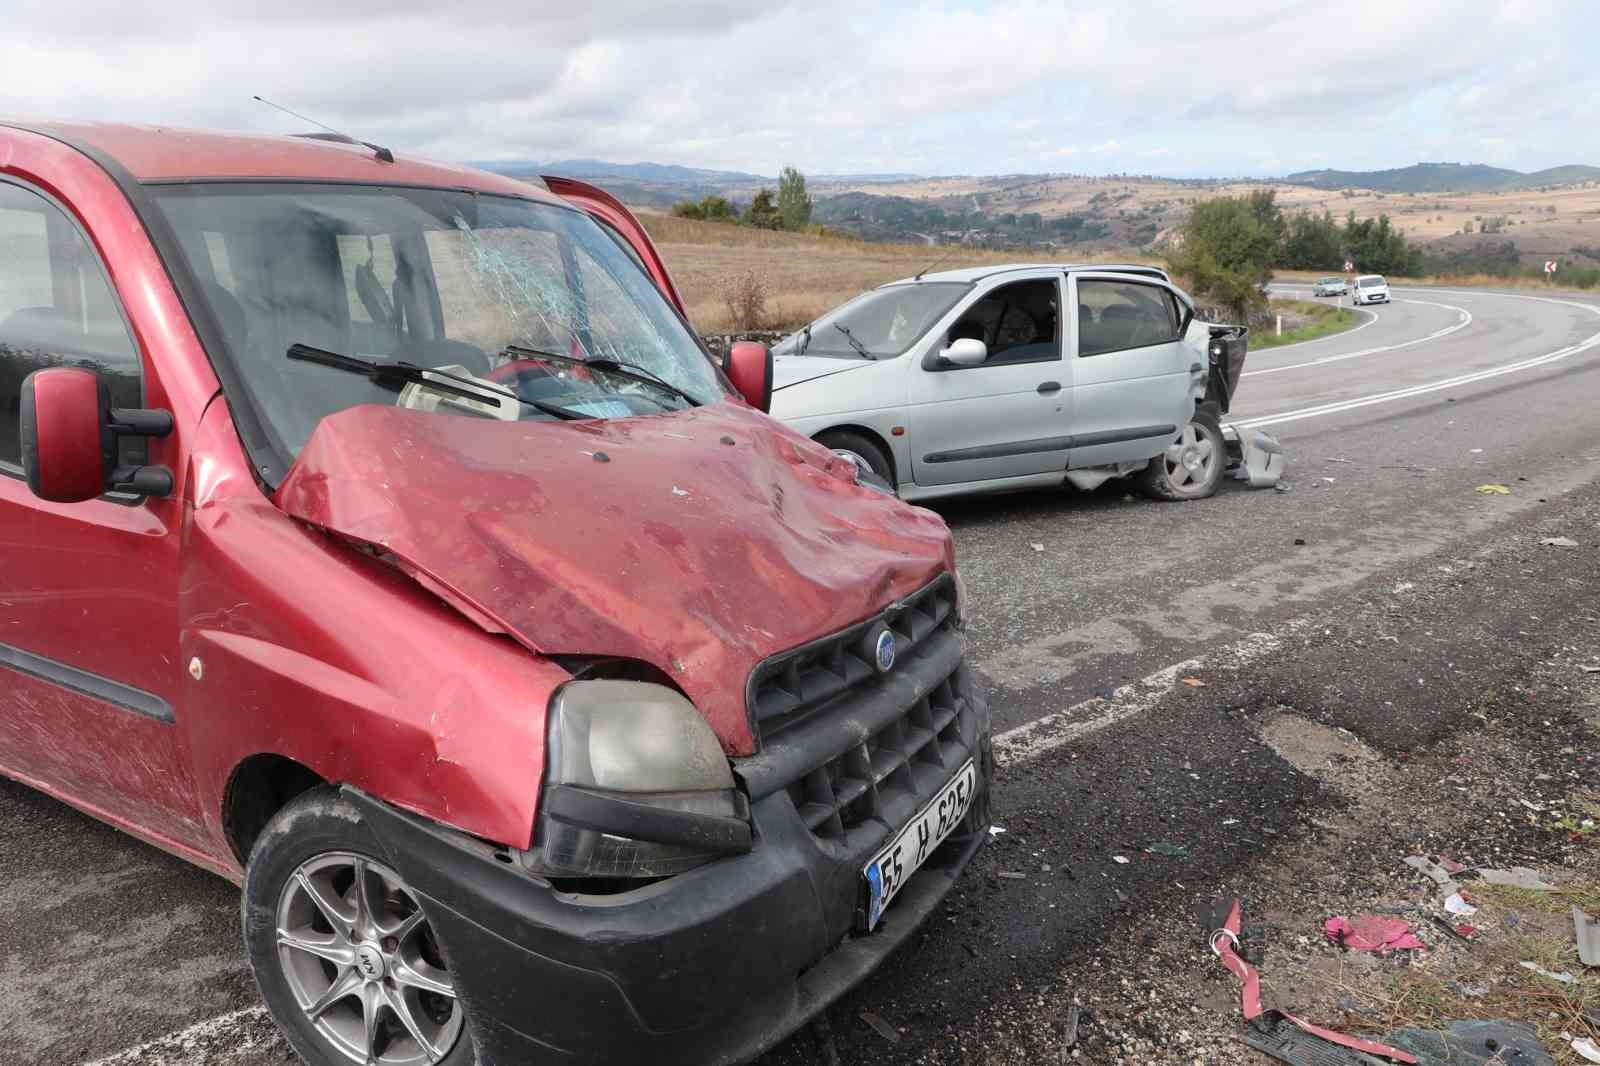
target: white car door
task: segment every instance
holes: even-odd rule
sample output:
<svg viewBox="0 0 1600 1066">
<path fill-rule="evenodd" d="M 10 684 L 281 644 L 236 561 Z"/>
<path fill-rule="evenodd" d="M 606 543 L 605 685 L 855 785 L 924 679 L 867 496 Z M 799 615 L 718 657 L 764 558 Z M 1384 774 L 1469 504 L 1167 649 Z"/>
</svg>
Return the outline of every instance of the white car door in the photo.
<svg viewBox="0 0 1600 1066">
<path fill-rule="evenodd" d="M 907 435 L 917 485 L 944 485 L 1016 477 L 1066 469 L 1071 388 L 1063 355 L 1062 304 L 1063 284 L 1060 272 L 1041 271 L 1033 276 L 1008 274 L 1006 281 L 977 291 L 940 322 L 921 356 L 911 361 Z M 939 354 L 957 335 L 982 339 L 989 350 L 985 362 L 974 366 L 940 365 Z"/>
<path fill-rule="evenodd" d="M 1186 309 L 1170 288 L 1154 281 L 1109 275 L 1071 274 L 1069 306 L 1075 308 L 1075 355 L 1072 361 L 1072 411 L 1070 465 L 1077 468 L 1146 460 L 1159 453 L 1185 426 L 1193 413 L 1196 388 L 1204 386 L 1207 359 L 1204 345 L 1183 334 L 1189 324 Z"/>
</svg>

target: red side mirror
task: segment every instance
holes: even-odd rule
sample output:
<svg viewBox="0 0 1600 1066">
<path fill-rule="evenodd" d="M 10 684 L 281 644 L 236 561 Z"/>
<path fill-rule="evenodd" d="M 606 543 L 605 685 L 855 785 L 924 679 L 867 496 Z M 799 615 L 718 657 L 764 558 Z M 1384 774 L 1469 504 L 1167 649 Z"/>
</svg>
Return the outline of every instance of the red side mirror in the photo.
<svg viewBox="0 0 1600 1066">
<path fill-rule="evenodd" d="M 119 466 L 116 462 L 119 437 L 164 437 L 173 431 L 173 416 L 165 410 L 111 409 L 108 388 L 95 374 L 85 369 L 57 367 L 34 371 L 23 380 L 19 420 L 22 462 L 29 489 L 41 499 L 61 503 L 80 503 L 114 490 L 140 496 L 167 496 L 174 490 L 174 476 L 163 466 Z"/>
<path fill-rule="evenodd" d="M 732 344 L 725 365 L 726 372 L 737 390 L 750 405 L 763 412 L 770 411 L 774 370 L 772 353 L 767 346 L 752 341 L 741 341 Z"/>
<path fill-rule="evenodd" d="M 22 463 L 29 488 L 40 499 L 61 503 L 76 503 L 94 499 L 106 491 L 111 464 L 112 437 L 106 432 L 108 399 L 99 379 L 90 371 L 71 368 L 52 368 L 35 371 L 24 380 L 21 393 L 20 426 Z"/>
</svg>

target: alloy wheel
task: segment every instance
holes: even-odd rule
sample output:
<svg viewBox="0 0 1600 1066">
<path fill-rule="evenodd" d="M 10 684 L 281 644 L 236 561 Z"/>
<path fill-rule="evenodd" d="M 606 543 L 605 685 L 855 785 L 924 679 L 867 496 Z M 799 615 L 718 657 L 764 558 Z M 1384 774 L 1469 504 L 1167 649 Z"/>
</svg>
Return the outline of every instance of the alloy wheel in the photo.
<svg viewBox="0 0 1600 1066">
<path fill-rule="evenodd" d="M 1190 422 L 1184 428 L 1182 435 L 1166 449 L 1163 459 L 1168 480 L 1174 489 L 1180 490 L 1208 483 L 1213 465 L 1218 459 L 1214 445 L 1208 436 L 1198 431 L 1194 423 Z"/>
<path fill-rule="evenodd" d="M 360 854 L 330 851 L 302 863 L 286 883 L 277 907 L 278 960 L 289 988 L 315 1033 L 344 1059 L 362 1066 L 432 1066 L 448 1055 L 462 1034 L 464 1015 L 434 935 L 419 906 L 395 871 Z"/>
</svg>

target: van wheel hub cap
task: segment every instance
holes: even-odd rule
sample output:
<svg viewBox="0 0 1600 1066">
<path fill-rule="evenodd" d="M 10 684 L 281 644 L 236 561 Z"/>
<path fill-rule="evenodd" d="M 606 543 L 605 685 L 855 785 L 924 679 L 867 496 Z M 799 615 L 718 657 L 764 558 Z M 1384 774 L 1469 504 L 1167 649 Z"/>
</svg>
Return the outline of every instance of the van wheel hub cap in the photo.
<svg viewBox="0 0 1600 1066">
<path fill-rule="evenodd" d="M 279 969 L 314 1036 L 339 1058 L 366 1066 L 433 1066 L 444 1059 L 462 1037 L 464 1015 L 455 995 L 453 980 L 427 920 L 408 887 L 393 870 L 360 854 L 335 852 L 316 855 L 299 866 L 281 891 L 276 918 Z"/>
</svg>

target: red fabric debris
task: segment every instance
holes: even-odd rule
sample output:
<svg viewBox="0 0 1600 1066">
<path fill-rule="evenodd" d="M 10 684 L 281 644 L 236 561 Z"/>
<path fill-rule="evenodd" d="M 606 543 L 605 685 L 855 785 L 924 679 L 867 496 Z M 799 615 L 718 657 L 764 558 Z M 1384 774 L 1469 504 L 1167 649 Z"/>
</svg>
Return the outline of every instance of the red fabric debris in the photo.
<svg viewBox="0 0 1600 1066">
<path fill-rule="evenodd" d="M 1325 932 L 1330 940 L 1346 949 L 1384 953 L 1397 950 L 1425 950 L 1426 946 L 1412 933 L 1410 925 L 1401 919 L 1370 915 L 1359 915 L 1353 918 L 1334 917 L 1325 921 Z"/>
</svg>

